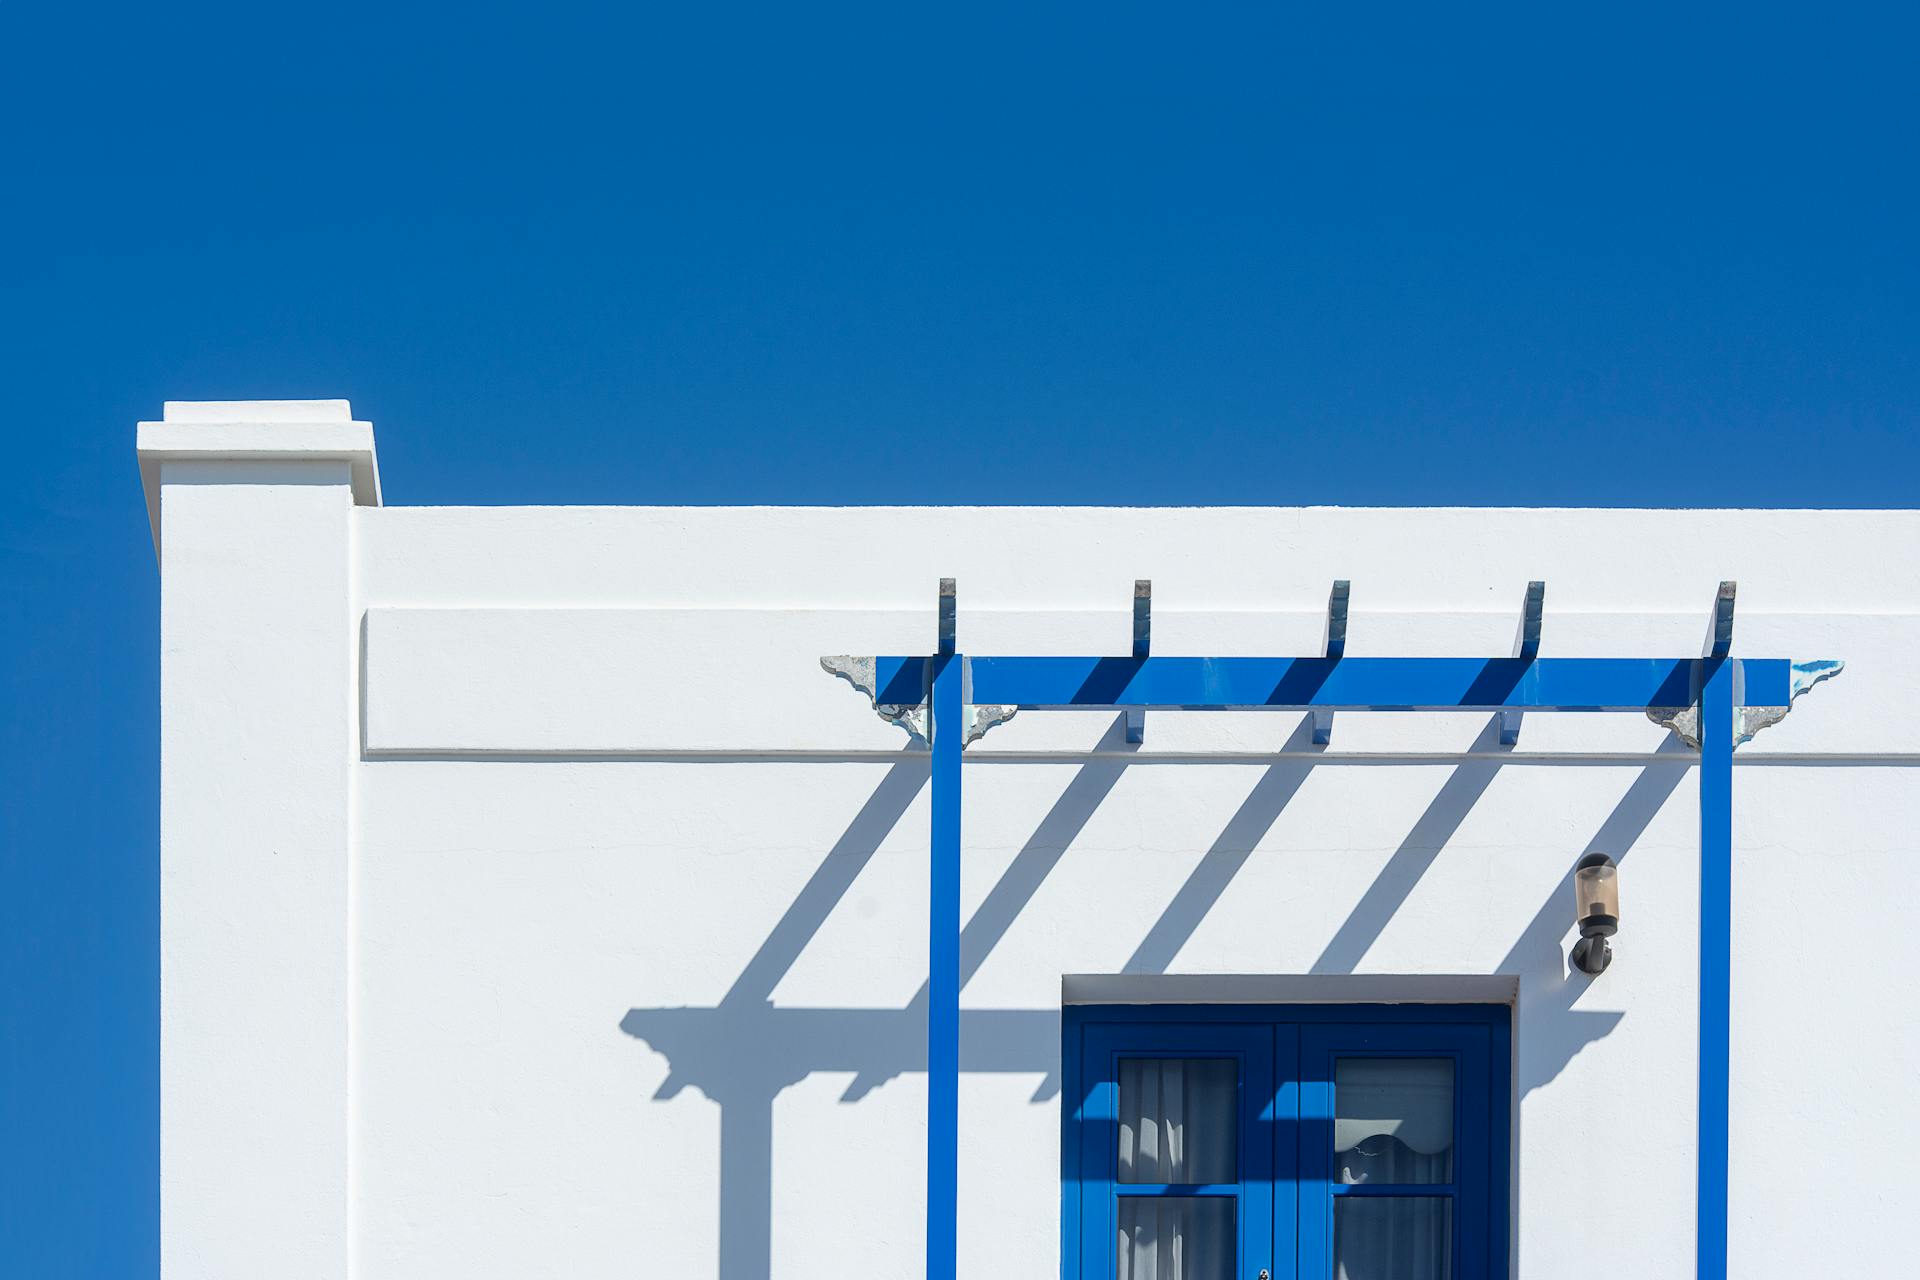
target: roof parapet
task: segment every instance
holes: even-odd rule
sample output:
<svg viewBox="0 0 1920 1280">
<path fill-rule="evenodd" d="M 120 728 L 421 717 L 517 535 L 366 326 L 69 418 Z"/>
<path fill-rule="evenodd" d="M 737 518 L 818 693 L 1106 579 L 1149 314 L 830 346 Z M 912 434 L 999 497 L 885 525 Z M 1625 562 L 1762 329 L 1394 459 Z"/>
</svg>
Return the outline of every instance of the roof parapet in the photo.
<svg viewBox="0 0 1920 1280">
<path fill-rule="evenodd" d="M 162 464 L 172 461 L 329 461 L 349 464 L 353 499 L 357 505 L 380 506 L 381 498 L 372 423 L 354 420 L 347 400 L 260 400 L 256 401 L 167 401 L 160 421 L 138 423 L 136 449 L 156 553 L 160 550 L 160 475 Z"/>
</svg>

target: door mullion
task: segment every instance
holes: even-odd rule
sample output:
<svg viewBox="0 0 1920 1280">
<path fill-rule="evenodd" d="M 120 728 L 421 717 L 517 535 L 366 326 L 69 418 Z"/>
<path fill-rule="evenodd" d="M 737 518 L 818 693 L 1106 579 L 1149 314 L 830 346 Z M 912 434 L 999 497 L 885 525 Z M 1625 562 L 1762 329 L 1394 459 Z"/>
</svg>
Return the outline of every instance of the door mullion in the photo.
<svg viewBox="0 0 1920 1280">
<path fill-rule="evenodd" d="M 1271 1149 L 1273 1161 L 1270 1204 L 1272 1251 L 1272 1273 L 1276 1280 L 1293 1280 L 1300 1273 L 1299 1228 L 1301 1164 L 1302 1160 L 1300 1070 L 1301 1036 L 1298 1024 L 1282 1022 L 1273 1026 L 1274 1088 L 1271 1095 Z"/>
</svg>

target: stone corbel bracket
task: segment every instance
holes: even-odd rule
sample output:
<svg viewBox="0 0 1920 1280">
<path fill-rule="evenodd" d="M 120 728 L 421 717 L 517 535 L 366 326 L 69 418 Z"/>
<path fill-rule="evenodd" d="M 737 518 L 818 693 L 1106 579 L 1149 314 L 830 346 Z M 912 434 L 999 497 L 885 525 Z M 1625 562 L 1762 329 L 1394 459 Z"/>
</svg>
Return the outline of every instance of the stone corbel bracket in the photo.
<svg viewBox="0 0 1920 1280">
<path fill-rule="evenodd" d="M 923 749 L 928 747 L 928 706 L 925 700 L 915 704 L 879 704 L 876 699 L 876 658 L 869 656 L 831 655 L 820 657 L 820 665 L 824 671 L 846 681 L 867 697 L 877 716 L 909 733 L 909 746 Z M 969 705 L 970 716 L 964 742 L 969 745 L 983 736 L 988 730 L 1011 719 L 1019 708 L 1011 705 Z"/>
<path fill-rule="evenodd" d="M 1845 662 L 1838 660 L 1811 660 L 1793 663 L 1789 706 L 1741 706 L 1735 710 L 1735 747 L 1749 742 L 1762 730 L 1780 722 L 1791 711 L 1791 703 L 1816 685 L 1841 673 Z M 1680 708 L 1649 708 L 1646 714 L 1650 720 L 1669 729 L 1690 746 L 1699 749 L 1699 706 L 1695 704 Z"/>
</svg>

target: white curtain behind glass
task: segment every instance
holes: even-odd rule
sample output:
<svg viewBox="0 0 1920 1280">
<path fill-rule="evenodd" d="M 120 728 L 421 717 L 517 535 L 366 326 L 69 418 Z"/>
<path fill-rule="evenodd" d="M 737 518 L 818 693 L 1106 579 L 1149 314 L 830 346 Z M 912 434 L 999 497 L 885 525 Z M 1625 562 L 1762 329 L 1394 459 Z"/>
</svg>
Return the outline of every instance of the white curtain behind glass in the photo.
<svg viewBox="0 0 1920 1280">
<path fill-rule="evenodd" d="M 1128 1184 L 1223 1184 L 1238 1182 L 1238 1063 L 1232 1059 L 1123 1059 L 1120 1064 L 1117 1181 Z M 1117 1198 L 1117 1280 L 1234 1280 L 1237 1238 L 1234 1197 L 1122 1197 Z"/>
<path fill-rule="evenodd" d="M 1119 1197 L 1118 1226 L 1116 1280 L 1236 1280 L 1235 1200 L 1230 1197 Z"/>
<path fill-rule="evenodd" d="M 1345 1183 L 1447 1183 L 1452 1177 L 1454 1092 L 1453 1064 L 1450 1059 L 1340 1058 L 1335 1068 L 1335 1179 Z"/>
<path fill-rule="evenodd" d="M 1118 1180 L 1125 1183 L 1195 1184 L 1237 1182 L 1237 1062 L 1231 1059 L 1121 1059 L 1119 1077 Z"/>
<path fill-rule="evenodd" d="M 1348 1184 L 1444 1184 L 1452 1181 L 1454 1146 L 1454 1070 L 1451 1058 L 1341 1058 L 1335 1063 L 1335 1179 Z M 1411 1196 L 1383 1198 L 1342 1197 L 1335 1206 L 1335 1280 L 1449 1280 L 1451 1257 L 1451 1202 L 1443 1196 Z"/>
<path fill-rule="evenodd" d="M 1333 1280 L 1451 1280 L 1451 1202 L 1441 1197 L 1398 1197 L 1366 1198 L 1347 1196 L 1335 1203 Z"/>
</svg>

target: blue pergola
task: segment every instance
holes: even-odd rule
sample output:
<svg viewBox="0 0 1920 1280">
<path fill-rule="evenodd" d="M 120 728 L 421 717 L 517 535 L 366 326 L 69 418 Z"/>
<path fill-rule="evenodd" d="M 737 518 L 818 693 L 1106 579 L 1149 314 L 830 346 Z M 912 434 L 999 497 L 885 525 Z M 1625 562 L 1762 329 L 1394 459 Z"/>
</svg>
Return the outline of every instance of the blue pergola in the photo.
<svg viewBox="0 0 1920 1280">
<path fill-rule="evenodd" d="M 1700 842 L 1697 1277 L 1724 1280 L 1727 1267 L 1728 1099 L 1732 857 L 1731 770 L 1738 707 L 1787 708 L 1798 689 L 1792 660 L 1730 657 L 1735 584 L 1720 583 L 1706 655 L 1681 659 L 1538 657 L 1543 583 L 1529 584 L 1515 656 L 1487 658 L 1345 656 L 1347 582 L 1336 582 L 1330 601 L 1324 654 L 1311 657 L 1157 657 L 1150 654 L 1151 591 L 1144 580 L 1135 587 L 1133 653 L 1118 657 L 969 656 L 958 651 L 955 580 L 940 580 L 938 640 L 934 654 L 874 658 L 872 698 L 883 709 L 927 708 L 932 761 L 926 1274 L 929 1280 L 956 1278 L 962 752 L 970 730 L 966 707 L 996 705 L 1025 711 L 1111 709 L 1127 713 L 1129 741 L 1139 741 L 1145 710 L 1264 710 L 1312 713 L 1315 742 L 1325 743 L 1330 714 L 1339 711 L 1451 711 L 1508 714 L 1501 738 L 1510 745 L 1522 711 L 1647 713 L 1698 707 Z"/>
</svg>

